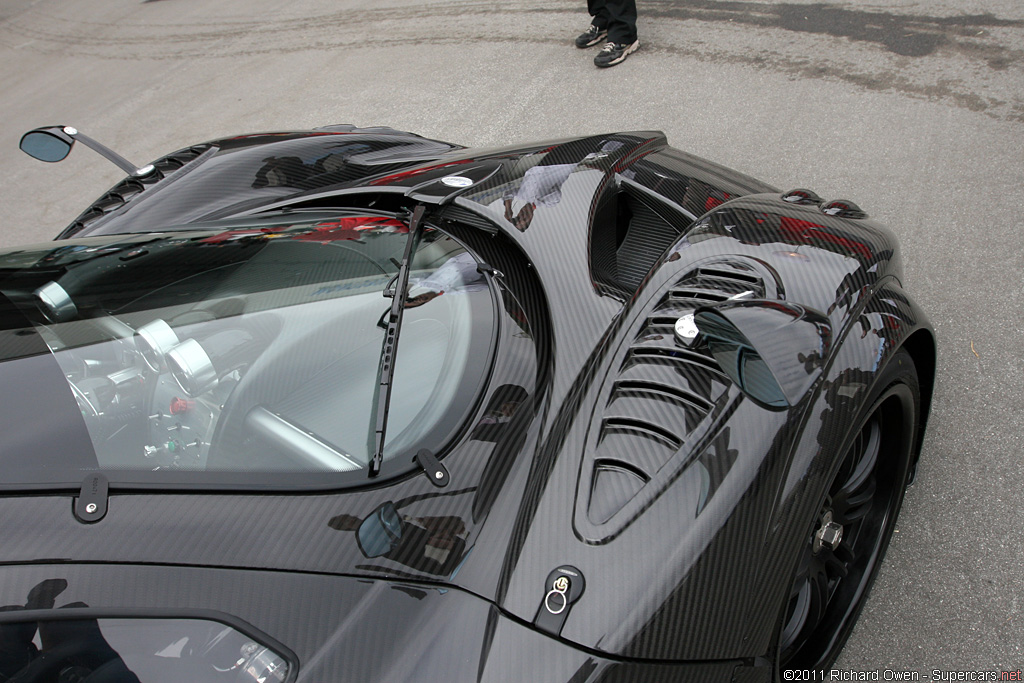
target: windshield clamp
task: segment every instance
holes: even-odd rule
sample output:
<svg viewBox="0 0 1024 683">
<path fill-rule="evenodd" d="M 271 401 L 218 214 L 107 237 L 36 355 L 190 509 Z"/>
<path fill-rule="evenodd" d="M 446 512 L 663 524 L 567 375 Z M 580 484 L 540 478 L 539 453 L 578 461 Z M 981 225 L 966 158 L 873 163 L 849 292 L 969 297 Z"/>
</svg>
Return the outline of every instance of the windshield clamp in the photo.
<svg viewBox="0 0 1024 683">
<path fill-rule="evenodd" d="M 490 265 L 484 262 L 480 262 L 477 267 L 477 272 L 478 272 L 491 278 L 503 278 L 504 274 Z"/>
<path fill-rule="evenodd" d="M 99 473 L 93 473 L 86 477 L 82 485 L 81 491 L 74 503 L 74 514 L 80 522 L 88 524 L 99 522 L 105 515 L 108 508 L 108 499 L 109 483 L 107 478 Z"/>
<path fill-rule="evenodd" d="M 416 462 L 424 471 L 431 483 L 438 487 L 446 487 L 450 480 L 450 476 L 447 470 L 437 459 L 430 450 L 423 448 L 413 457 Z"/>
</svg>

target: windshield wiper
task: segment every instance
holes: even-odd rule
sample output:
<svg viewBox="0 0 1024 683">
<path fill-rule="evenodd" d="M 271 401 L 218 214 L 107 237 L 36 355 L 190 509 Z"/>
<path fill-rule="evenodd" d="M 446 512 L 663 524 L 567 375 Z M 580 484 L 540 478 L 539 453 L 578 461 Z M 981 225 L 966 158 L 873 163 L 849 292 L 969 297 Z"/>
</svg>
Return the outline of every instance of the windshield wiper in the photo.
<svg viewBox="0 0 1024 683">
<path fill-rule="evenodd" d="M 409 237 L 406 243 L 398 274 L 386 327 L 371 409 L 371 419 L 372 429 L 368 441 L 368 452 L 372 453 L 369 464 L 369 477 L 377 477 L 382 466 L 392 383 L 397 352 L 399 335 L 408 292 L 408 284 L 412 258 L 421 233 L 422 220 L 426 210 L 425 204 L 418 204 L 413 211 L 409 224 Z"/>
<path fill-rule="evenodd" d="M 376 383 L 371 406 L 371 431 L 368 437 L 368 452 L 372 453 L 369 463 L 369 478 L 379 476 L 383 462 L 388 413 L 397 348 L 403 313 L 408 296 L 408 284 L 412 258 L 421 235 L 423 218 L 427 206 L 442 207 L 453 202 L 461 195 L 477 187 L 500 171 L 504 162 L 500 160 L 490 159 L 460 168 L 457 173 L 429 179 L 410 187 L 404 195 L 416 204 L 409 222 L 409 232 L 398 274 L 387 322 Z M 421 450 L 416 460 L 436 485 L 445 487 L 449 479 L 446 471 L 429 451 Z M 390 282 L 385 288 L 384 297 L 390 296 Z"/>
</svg>

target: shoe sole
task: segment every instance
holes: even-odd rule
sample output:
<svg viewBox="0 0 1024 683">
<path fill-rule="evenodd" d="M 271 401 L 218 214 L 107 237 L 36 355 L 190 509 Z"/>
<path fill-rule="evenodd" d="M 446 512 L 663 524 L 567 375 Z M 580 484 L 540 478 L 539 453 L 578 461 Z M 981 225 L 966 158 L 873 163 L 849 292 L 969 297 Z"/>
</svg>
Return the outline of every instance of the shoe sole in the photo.
<svg viewBox="0 0 1024 683">
<path fill-rule="evenodd" d="M 594 64 L 600 68 L 607 68 L 618 64 L 625 60 L 629 55 L 636 51 L 639 47 L 639 41 L 637 40 L 624 50 L 624 53 L 614 60 L 604 64 Z"/>
<path fill-rule="evenodd" d="M 603 32 L 597 36 L 589 42 L 582 44 L 576 43 L 576 47 L 580 49 L 584 49 L 592 47 L 602 42 L 607 36 L 607 32 Z"/>
</svg>

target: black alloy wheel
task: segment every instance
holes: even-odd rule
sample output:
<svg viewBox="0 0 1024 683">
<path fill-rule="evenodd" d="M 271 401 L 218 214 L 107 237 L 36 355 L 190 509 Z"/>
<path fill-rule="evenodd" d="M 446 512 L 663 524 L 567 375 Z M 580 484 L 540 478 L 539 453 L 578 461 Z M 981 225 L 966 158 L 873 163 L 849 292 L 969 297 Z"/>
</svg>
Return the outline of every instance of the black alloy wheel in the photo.
<svg viewBox="0 0 1024 683">
<path fill-rule="evenodd" d="M 910 475 L 919 418 L 920 394 L 916 370 L 908 352 L 899 350 L 879 374 L 863 411 L 857 420 L 802 547 L 778 637 L 779 669 L 825 670 L 833 663 L 850 633 L 879 568 L 890 539 Z"/>
</svg>

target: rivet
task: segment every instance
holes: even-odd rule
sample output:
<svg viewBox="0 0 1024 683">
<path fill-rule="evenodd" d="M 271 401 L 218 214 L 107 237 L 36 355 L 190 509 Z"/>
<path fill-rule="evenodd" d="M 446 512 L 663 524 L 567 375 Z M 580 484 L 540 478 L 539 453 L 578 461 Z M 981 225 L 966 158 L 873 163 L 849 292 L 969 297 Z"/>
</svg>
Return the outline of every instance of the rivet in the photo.
<svg viewBox="0 0 1024 683">
<path fill-rule="evenodd" d="M 85 508 L 86 512 L 90 514 L 95 513 L 97 509 L 97 505 L 94 503 L 88 503 Z"/>
</svg>

